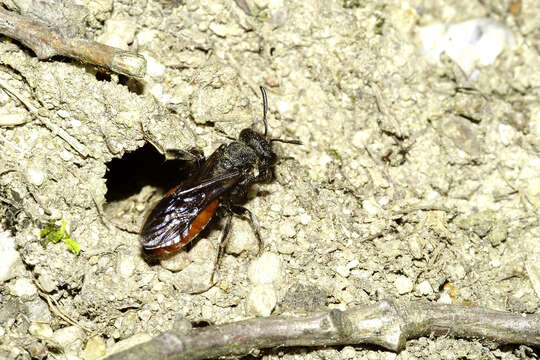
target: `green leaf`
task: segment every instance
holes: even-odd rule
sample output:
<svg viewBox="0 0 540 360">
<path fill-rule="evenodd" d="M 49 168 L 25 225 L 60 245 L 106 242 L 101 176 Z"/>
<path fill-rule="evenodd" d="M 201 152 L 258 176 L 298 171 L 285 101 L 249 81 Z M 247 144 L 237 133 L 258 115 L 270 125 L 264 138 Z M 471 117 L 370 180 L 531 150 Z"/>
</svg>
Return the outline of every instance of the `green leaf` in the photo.
<svg viewBox="0 0 540 360">
<path fill-rule="evenodd" d="M 61 225 L 57 226 L 53 221 L 49 223 L 41 230 L 40 235 L 45 241 L 45 243 L 52 242 L 57 244 L 60 240 L 66 244 L 68 250 L 78 255 L 80 252 L 80 244 L 73 240 L 66 231 L 66 222 L 63 220 L 61 220 Z"/>
</svg>

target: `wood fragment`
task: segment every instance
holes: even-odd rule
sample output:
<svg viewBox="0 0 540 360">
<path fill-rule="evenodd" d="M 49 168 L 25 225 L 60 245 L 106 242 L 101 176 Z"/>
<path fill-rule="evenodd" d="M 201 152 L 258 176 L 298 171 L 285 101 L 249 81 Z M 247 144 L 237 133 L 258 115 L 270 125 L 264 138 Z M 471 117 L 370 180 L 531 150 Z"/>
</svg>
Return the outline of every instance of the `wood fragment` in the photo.
<svg viewBox="0 0 540 360">
<path fill-rule="evenodd" d="M 0 33 L 19 41 L 34 51 L 39 59 L 46 59 L 58 55 L 74 58 L 82 62 L 97 65 L 117 73 L 136 78 L 144 77 L 146 70 L 146 59 L 141 55 L 106 45 L 97 42 L 79 38 L 71 38 L 64 35 L 57 29 L 37 20 L 31 19 L 0 7 Z"/>
<path fill-rule="evenodd" d="M 331 310 L 300 317 L 289 317 L 277 316 L 251 319 L 232 323 L 193 329 L 187 334 L 177 331 L 168 331 L 147 342 L 135 346 L 129 349 L 109 356 L 106 360 L 173 359 L 203 359 L 227 356 L 240 356 L 255 352 L 260 349 L 295 346 L 320 346 L 372 344 L 397 352 L 403 349 L 407 340 L 424 336 L 440 335 L 493 341 L 502 344 L 519 344 L 540 346 L 540 315 L 524 315 L 492 310 L 471 306 L 452 305 L 422 302 L 415 302 L 399 305 L 389 301 L 383 301 L 374 305 L 369 305 L 345 311 Z"/>
</svg>

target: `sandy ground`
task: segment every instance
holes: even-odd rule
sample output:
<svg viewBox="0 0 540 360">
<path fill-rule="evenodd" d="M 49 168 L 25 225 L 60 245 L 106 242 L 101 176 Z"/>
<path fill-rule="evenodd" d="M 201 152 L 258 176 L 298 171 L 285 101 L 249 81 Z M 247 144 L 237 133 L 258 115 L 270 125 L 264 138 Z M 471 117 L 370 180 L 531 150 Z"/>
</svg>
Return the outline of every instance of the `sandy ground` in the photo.
<svg viewBox="0 0 540 360">
<path fill-rule="evenodd" d="M 147 55 L 150 72 L 143 81 L 135 81 L 61 58 L 39 62 L 30 50 L 5 38 L 0 42 L 0 80 L 14 88 L 56 126 L 70 135 L 70 143 L 32 116 L 20 102 L 1 91 L 0 112 L 23 120 L 21 125 L 0 127 L 0 206 L 6 243 L 13 238 L 20 257 L 0 284 L 0 357 L 13 358 L 93 358 L 123 339 L 156 335 L 185 317 L 194 323 L 223 323 L 257 315 L 258 299 L 248 300 L 256 286 L 247 269 L 256 258 L 257 243 L 248 220 L 235 217 L 226 254 L 217 273 L 218 283 L 207 290 L 224 218 L 216 218 L 194 245 L 170 264 L 162 266 L 144 261 L 137 234 L 149 205 L 186 174 L 185 161 L 165 169 L 151 146 L 145 147 L 140 125 L 164 148 L 202 149 L 206 155 L 256 120 L 260 130 L 262 109 L 258 85 L 268 88 L 270 131 L 273 137 L 301 139 L 303 146 L 275 144 L 280 157 L 273 182 L 256 186 L 245 204 L 257 217 L 270 261 L 261 265 L 261 273 L 276 273 L 268 289 L 276 299 L 273 315 L 292 302 L 342 309 L 389 298 L 399 302 L 422 300 L 475 305 L 512 312 L 539 313 L 540 263 L 538 209 L 540 205 L 540 117 L 539 4 L 533 0 L 523 0 L 519 14 L 508 12 L 508 1 L 367 1 L 346 7 L 342 1 L 248 0 L 249 13 L 233 1 L 103 0 L 82 5 L 85 22 L 68 24 L 58 11 L 59 22 L 82 36 L 110 41 Z M 516 37 L 517 47 L 504 51 L 492 65 L 480 68 L 474 79 L 468 79 L 450 59 L 437 66 L 423 59 L 415 34 L 416 26 L 457 22 L 485 16 L 506 24 Z M 285 349 L 262 351 L 264 359 L 533 359 L 539 355 L 524 345 L 498 347 L 487 342 L 444 338 L 411 339 L 399 354 L 368 346 L 315 349 Z M 70 236 L 82 246 L 79 256 L 67 251 L 65 244 L 43 243 L 39 233 L 49 221 L 65 220 Z M 311 295 L 298 300 L 298 287 Z"/>
</svg>

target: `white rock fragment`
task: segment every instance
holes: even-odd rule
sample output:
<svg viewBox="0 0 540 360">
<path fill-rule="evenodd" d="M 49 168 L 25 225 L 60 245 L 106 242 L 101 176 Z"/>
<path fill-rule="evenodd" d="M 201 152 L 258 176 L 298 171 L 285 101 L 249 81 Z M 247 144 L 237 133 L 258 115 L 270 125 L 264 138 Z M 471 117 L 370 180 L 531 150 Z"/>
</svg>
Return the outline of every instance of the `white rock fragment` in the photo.
<svg viewBox="0 0 540 360">
<path fill-rule="evenodd" d="M 164 268 L 173 272 L 177 272 L 182 270 L 186 268 L 192 262 L 188 255 L 186 251 L 180 251 L 180 252 L 170 257 L 164 259 L 160 261 L 160 265 Z"/>
<path fill-rule="evenodd" d="M 226 248 L 226 252 L 229 254 L 233 254 L 237 255 L 243 252 L 256 253 L 258 250 L 258 242 L 256 237 L 250 225 L 247 221 L 239 221 L 234 224 L 235 230 L 233 234 L 229 238 Z"/>
<path fill-rule="evenodd" d="M 425 280 L 418 284 L 417 289 L 421 295 L 425 296 L 433 293 L 433 290 L 430 284 L 427 280 Z"/>
<path fill-rule="evenodd" d="M 300 215 L 300 219 L 299 219 L 301 224 L 303 225 L 307 225 L 311 220 L 311 216 L 308 214 L 304 213 Z"/>
<path fill-rule="evenodd" d="M 277 302 L 277 296 L 274 288 L 270 285 L 260 284 L 256 284 L 251 290 L 248 296 L 247 303 L 247 312 L 252 315 L 261 316 L 265 317 L 270 315 L 275 307 Z"/>
<path fill-rule="evenodd" d="M 38 281 L 40 285 L 43 290 L 44 291 L 49 293 L 55 290 L 57 286 L 56 282 L 48 273 L 44 273 L 39 276 Z"/>
<path fill-rule="evenodd" d="M 248 277 L 252 283 L 257 284 L 270 284 L 276 281 L 281 278 L 281 260 L 279 256 L 273 253 L 267 252 L 262 254 L 259 258 L 253 261 L 250 265 L 248 269 Z"/>
<path fill-rule="evenodd" d="M 19 253 L 15 249 L 15 245 L 14 238 L 10 236 L 10 233 L 6 231 L 0 231 L 0 258 L 3 261 L 0 261 L 0 283 L 9 280 L 13 276 L 12 272 L 16 265 L 20 260 Z"/>
<path fill-rule="evenodd" d="M 370 130 L 361 130 L 363 131 L 358 131 L 353 135 L 352 144 L 357 148 L 363 148 L 367 145 L 372 133 Z"/>
<path fill-rule="evenodd" d="M 413 289 L 413 281 L 407 277 L 403 275 L 399 275 L 394 282 L 394 285 L 400 295 L 406 294 L 412 291 Z"/>
<path fill-rule="evenodd" d="M 20 297 L 31 297 L 37 294 L 37 289 L 36 287 L 30 279 L 24 278 L 19 278 L 12 284 L 10 288 L 11 292 L 12 295 Z"/>
<path fill-rule="evenodd" d="M 510 145 L 513 141 L 517 134 L 516 130 L 511 126 L 506 124 L 500 123 L 498 127 L 499 138 L 502 144 L 506 146 Z"/>
<path fill-rule="evenodd" d="M 343 265 L 339 265 L 334 268 L 334 270 L 335 272 L 345 278 L 349 277 L 350 273 L 350 269 Z"/>
<path fill-rule="evenodd" d="M 131 256 L 124 254 L 120 254 L 118 258 L 117 267 L 117 273 L 121 276 L 125 278 L 128 278 L 132 276 L 135 270 L 136 266 L 136 259 L 132 256 Z"/>
<path fill-rule="evenodd" d="M 82 347 L 82 340 L 85 336 L 84 331 L 80 328 L 76 326 L 69 326 L 56 330 L 53 334 L 51 338 L 63 347 L 65 352 L 73 352 Z"/>
<path fill-rule="evenodd" d="M 32 335 L 44 338 L 49 338 L 53 336 L 53 331 L 50 325 L 45 323 L 43 323 L 33 322 L 29 327 L 28 332 Z"/>
<path fill-rule="evenodd" d="M 27 169 L 27 173 L 28 179 L 31 183 L 37 186 L 43 185 L 42 184 L 45 178 L 45 174 L 40 170 L 36 168 L 31 167 Z"/>
<path fill-rule="evenodd" d="M 106 354 L 106 344 L 104 339 L 100 336 L 94 336 L 89 339 L 83 351 L 82 356 L 83 360 L 96 360 L 102 357 Z"/>
<path fill-rule="evenodd" d="M 372 199 L 367 199 L 362 201 L 362 207 L 366 210 L 368 214 L 372 215 L 376 215 L 380 210 L 380 208 L 375 200 L 371 198 Z"/>
<path fill-rule="evenodd" d="M 479 66 L 485 66 L 493 63 L 498 55 L 506 48 L 513 48 L 516 44 L 516 40 L 512 32 L 502 23 L 486 18 L 480 18 L 454 24 L 437 24 L 417 28 L 417 33 L 422 44 L 422 48 L 426 57 L 434 62 L 439 63 L 440 55 L 444 52 L 451 58 L 458 63 L 461 68 L 469 75 Z"/>
<path fill-rule="evenodd" d="M 135 35 L 136 26 L 133 22 L 124 20 L 114 20 L 110 19 L 106 21 L 105 26 L 104 32 L 97 39 L 98 42 L 105 44 L 109 46 L 116 47 L 125 50 L 129 50 L 129 44 L 132 43 Z"/>
<path fill-rule="evenodd" d="M 146 52 L 141 52 L 140 54 L 144 56 L 146 60 L 147 64 L 147 74 L 152 77 L 160 77 L 165 73 L 166 67 L 162 64 L 156 59 L 152 56 Z"/>
</svg>

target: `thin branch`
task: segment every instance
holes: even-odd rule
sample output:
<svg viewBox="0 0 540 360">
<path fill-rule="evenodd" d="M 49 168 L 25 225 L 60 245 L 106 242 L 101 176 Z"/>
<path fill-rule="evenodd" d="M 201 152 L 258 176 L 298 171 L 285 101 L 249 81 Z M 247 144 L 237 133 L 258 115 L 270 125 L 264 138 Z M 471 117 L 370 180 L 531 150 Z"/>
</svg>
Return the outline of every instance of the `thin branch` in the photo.
<svg viewBox="0 0 540 360">
<path fill-rule="evenodd" d="M 404 348 L 406 340 L 424 336 L 437 335 L 484 339 L 503 344 L 513 344 L 540 345 L 540 316 L 516 314 L 491 310 L 478 307 L 417 302 L 399 305 L 386 301 L 346 311 L 331 310 L 302 317 L 287 317 L 277 316 L 253 319 L 221 325 L 192 329 L 188 334 L 173 331 L 165 332 L 151 340 L 107 357 L 107 360 L 172 359 L 202 359 L 245 355 L 264 348 L 273 348 L 293 346 L 329 346 L 333 345 L 374 344 L 393 351 L 399 351 Z"/>
<path fill-rule="evenodd" d="M 49 116 L 43 116 L 48 114 L 45 109 L 39 109 L 33 105 L 31 101 L 23 96 L 15 89 L 9 85 L 8 85 L 6 81 L 0 80 L 0 88 L 21 102 L 33 116 L 39 120 L 44 125 L 55 135 L 59 136 L 63 140 L 75 150 L 83 157 L 87 157 L 89 153 L 86 147 L 60 127 L 59 127 L 49 120 Z"/>
<path fill-rule="evenodd" d="M 0 33 L 19 41 L 34 51 L 38 58 L 45 59 L 58 55 L 74 58 L 82 62 L 94 64 L 118 73 L 137 78 L 144 77 L 146 69 L 146 59 L 140 55 L 96 42 L 78 38 L 70 38 L 64 35 L 58 30 L 42 22 L 25 17 L 0 7 Z"/>
</svg>

